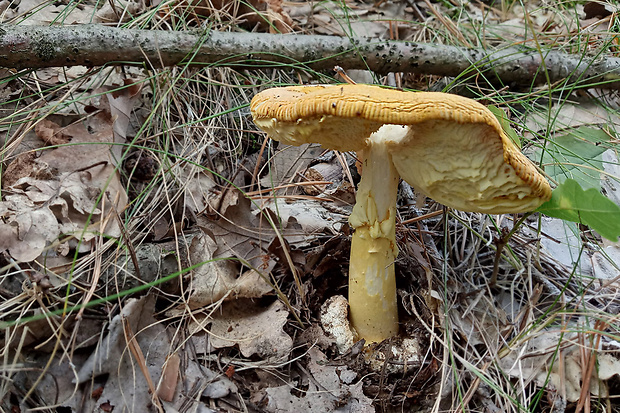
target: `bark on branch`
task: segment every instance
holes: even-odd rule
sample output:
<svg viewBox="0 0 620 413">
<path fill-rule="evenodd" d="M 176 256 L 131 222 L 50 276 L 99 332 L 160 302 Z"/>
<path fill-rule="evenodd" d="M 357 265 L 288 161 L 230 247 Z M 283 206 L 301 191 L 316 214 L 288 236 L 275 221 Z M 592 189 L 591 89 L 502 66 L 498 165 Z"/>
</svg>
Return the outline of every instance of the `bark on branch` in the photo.
<svg viewBox="0 0 620 413">
<path fill-rule="evenodd" d="M 229 66 L 241 69 L 256 68 L 272 68 L 290 65 L 302 69 L 325 70 L 338 65 L 346 69 L 369 69 L 381 74 L 392 72 L 405 72 L 455 77 L 459 76 L 485 78 L 492 82 L 513 85 L 539 85 L 547 82 L 546 68 L 551 84 L 566 79 L 572 84 L 620 89 L 620 58 L 594 58 L 551 51 L 542 51 L 513 47 L 490 50 L 401 41 L 393 41 L 370 38 L 346 38 L 330 36 L 300 35 L 279 35 L 255 33 L 201 32 L 179 32 L 112 28 L 99 25 L 43 26 L 14 26 L 0 25 L 0 66 L 18 69 L 76 65 L 97 66 L 112 64 L 135 64 L 156 67 L 184 64 Z"/>
</svg>

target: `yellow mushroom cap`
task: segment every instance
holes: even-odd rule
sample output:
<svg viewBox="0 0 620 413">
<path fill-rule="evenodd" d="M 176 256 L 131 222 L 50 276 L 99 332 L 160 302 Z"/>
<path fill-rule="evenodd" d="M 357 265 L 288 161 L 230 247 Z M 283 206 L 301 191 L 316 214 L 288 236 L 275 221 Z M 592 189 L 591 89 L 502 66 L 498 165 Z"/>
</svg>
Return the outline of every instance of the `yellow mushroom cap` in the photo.
<svg viewBox="0 0 620 413">
<path fill-rule="evenodd" d="M 272 138 L 287 144 L 319 143 L 324 147 L 341 151 L 357 151 L 365 148 L 368 137 L 386 124 L 408 126 L 408 133 L 383 137 L 395 166 L 401 177 L 419 191 L 443 204 L 463 211 L 493 213 L 508 213 L 532 211 L 551 197 L 551 189 L 547 181 L 506 135 L 496 117 L 486 107 L 471 99 L 440 92 L 408 92 L 367 85 L 336 85 L 301 86 L 267 89 L 252 98 L 251 109 L 254 122 Z"/>
</svg>

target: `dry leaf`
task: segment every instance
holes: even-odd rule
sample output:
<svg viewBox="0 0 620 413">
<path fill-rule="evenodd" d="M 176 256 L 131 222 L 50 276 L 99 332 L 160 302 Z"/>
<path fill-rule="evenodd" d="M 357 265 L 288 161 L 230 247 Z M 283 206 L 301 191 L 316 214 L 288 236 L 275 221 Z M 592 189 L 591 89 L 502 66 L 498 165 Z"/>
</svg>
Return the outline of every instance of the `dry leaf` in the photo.
<svg viewBox="0 0 620 413">
<path fill-rule="evenodd" d="M 102 340 L 98 350 L 93 352 L 85 363 L 80 366 L 77 376 L 80 383 L 87 382 L 98 376 L 105 374 L 109 375 L 100 399 L 112 401 L 118 407 L 121 402 L 127 406 L 139 406 L 139 410 L 145 412 L 156 411 L 151 402 L 151 395 L 146 381 L 139 372 L 140 369 L 128 348 L 123 323 L 127 323 L 135 334 L 135 344 L 140 347 L 145 357 L 148 373 L 154 382 L 158 381 L 171 346 L 165 331 L 165 327 L 153 318 L 155 300 L 153 296 L 145 296 L 139 299 L 130 299 L 123 307 L 120 314 L 113 318 L 108 329 L 108 333 Z"/>
<path fill-rule="evenodd" d="M 284 34 L 292 32 L 294 24 L 292 18 L 288 14 L 283 8 L 283 0 L 266 0 L 267 6 L 267 18 L 271 24 L 269 28 L 270 33 L 280 33 Z"/>
<path fill-rule="evenodd" d="M 327 232 L 335 235 L 340 233 L 343 226 L 347 221 L 348 216 L 334 213 L 327 210 L 317 201 L 313 199 L 301 199 L 289 202 L 281 198 L 269 198 L 269 200 L 263 204 L 263 208 L 270 210 L 275 217 L 276 213 L 280 222 L 294 223 L 298 224 L 302 231 L 288 233 L 286 239 L 291 244 L 300 247 L 308 245 L 310 238 L 315 234 L 319 234 L 323 235 Z"/>
<path fill-rule="evenodd" d="M 602 158 L 604 173 L 601 174 L 601 185 L 604 194 L 618 205 L 620 205 L 620 160 L 616 151 L 614 150 L 607 150 L 602 154 Z"/>
<path fill-rule="evenodd" d="M 12 3 L 8 10 L 8 15 L 3 14 L 3 21 L 8 21 L 10 15 L 14 12 L 16 16 L 28 16 L 19 23 L 23 25 L 39 25 L 48 26 L 58 22 L 61 15 L 63 24 L 69 25 L 79 23 L 89 22 L 94 14 L 94 4 L 82 4 L 78 7 L 67 7 L 67 5 L 62 3 L 43 3 L 38 0 L 20 0 L 22 1 Z"/>
<path fill-rule="evenodd" d="M 318 144 L 305 144 L 299 146 L 281 145 L 276 154 L 271 158 L 269 168 L 269 173 L 261 179 L 261 184 L 266 187 L 275 187 L 295 181 L 299 174 L 306 170 L 309 164 L 324 151 Z"/>
<path fill-rule="evenodd" d="M 214 257 L 227 257 L 234 256 L 260 271 L 264 271 L 271 264 L 265 253 L 275 237 L 275 232 L 264 213 L 270 213 L 269 210 L 263 211 L 258 210 L 247 198 L 235 190 L 229 189 L 222 200 L 222 205 L 220 209 L 226 211 L 216 220 L 209 219 L 203 216 L 198 217 L 199 226 L 206 232 L 213 235 L 213 238 L 217 240 L 218 249 Z M 268 216 L 278 227 L 285 239 L 290 240 L 293 235 L 303 235 L 295 222 L 280 221 L 277 217 L 272 214 Z"/>
<path fill-rule="evenodd" d="M 45 247 L 57 239 L 60 234 L 60 230 L 56 216 L 46 207 L 37 208 L 28 198 L 9 195 L 6 200 L 0 203 L 0 217 L 7 223 L 0 226 L 0 250 L 8 250 L 12 257 L 19 261 L 26 262 L 34 260 L 44 251 Z"/>
<path fill-rule="evenodd" d="M 113 0 L 108 2 L 104 2 L 102 7 L 96 12 L 94 20 L 95 23 L 112 23 L 125 22 L 130 20 L 140 13 L 144 6 L 144 2 L 139 0 Z"/>
<path fill-rule="evenodd" d="M 299 397 L 291 385 L 286 385 L 268 388 L 263 391 L 267 394 L 267 402 L 266 411 L 276 413 L 300 412 L 311 413 L 337 412 L 342 413 L 374 413 L 375 409 L 372 405 L 372 400 L 363 394 L 361 380 L 354 384 L 350 384 L 357 378 L 357 373 L 350 370 L 345 366 L 328 366 L 326 356 L 316 348 L 310 348 L 308 352 L 310 359 L 308 366 L 312 379 L 307 379 L 307 390 Z"/>
<path fill-rule="evenodd" d="M 494 308 L 494 304 L 489 302 L 489 298 L 481 292 L 475 295 L 463 298 L 462 302 L 459 303 L 460 311 L 453 311 L 449 312 L 450 324 L 455 332 L 458 332 L 467 341 L 467 345 L 472 347 L 478 345 L 483 344 L 488 346 L 502 341 L 501 333 L 506 327 L 510 327 L 503 309 L 499 305 L 498 308 Z M 500 298 L 510 300 L 510 304 L 507 308 L 519 308 L 519 303 L 512 302 L 513 298 L 510 293 Z M 489 312 L 489 307 L 494 309 Z"/>
<path fill-rule="evenodd" d="M 37 152 L 26 152 L 19 155 L 12 161 L 11 161 L 2 175 L 2 188 L 8 188 L 16 184 L 18 180 L 24 177 L 36 176 L 37 174 L 35 160 L 37 156 Z"/>
<path fill-rule="evenodd" d="M 540 335 L 530 339 L 518 347 L 513 347 L 511 353 L 500 361 L 500 365 L 505 373 L 516 378 L 523 379 L 526 386 L 532 380 L 539 386 L 550 390 L 554 389 L 560 394 L 566 394 L 566 401 L 575 402 L 580 398 L 582 386 L 582 361 L 579 346 L 575 344 L 569 345 L 567 334 L 559 331 L 544 331 Z M 593 370 L 593 378 L 590 382 L 590 392 L 594 395 L 605 395 L 603 390 L 605 385 L 602 381 L 608 380 L 614 376 L 620 375 L 620 361 L 616 356 L 598 351 L 594 353 L 597 358 L 597 368 Z M 555 355 L 560 342 L 562 346 L 562 358 Z M 583 327 L 573 326 L 566 329 L 583 329 Z"/>
<path fill-rule="evenodd" d="M 567 129 L 574 129 L 580 126 L 597 125 L 606 125 L 611 128 L 620 126 L 620 117 L 614 112 L 610 112 L 609 110 L 593 101 L 589 102 L 581 102 L 577 104 L 565 103 L 553 106 L 550 112 L 544 111 L 531 112 L 527 114 L 526 123 L 527 129 L 536 132 L 541 131 L 545 131 L 550 134 Z M 555 120 L 550 124 L 548 119 Z"/>
<path fill-rule="evenodd" d="M 618 281 L 620 274 L 618 270 L 618 265 L 620 262 L 620 243 L 616 243 L 606 247 L 601 251 L 597 251 L 593 253 L 591 259 L 593 276 L 599 279 L 606 280 L 614 280 Z M 618 284 L 616 281 L 616 288 L 618 288 Z"/>
<path fill-rule="evenodd" d="M 226 296 L 229 300 L 243 297 L 250 298 L 258 298 L 272 291 L 272 287 L 258 272 L 251 270 L 239 276 L 239 266 L 236 260 L 224 259 L 214 259 L 218 245 L 213 238 L 203 232 L 193 238 L 189 251 L 192 265 L 204 263 L 191 272 L 191 294 L 188 300 L 189 307 L 193 309 L 203 307 L 217 301 Z M 269 271 L 274 265 L 273 260 L 265 270 Z"/>
<path fill-rule="evenodd" d="M 292 349 L 293 341 L 282 329 L 288 318 L 288 311 L 283 303 L 275 301 L 265 309 L 249 299 L 240 299 L 223 304 L 220 312 L 215 313 L 211 322 L 210 335 L 210 344 L 216 348 L 230 347 L 237 345 L 243 356 L 249 357 L 255 354 L 264 359 L 274 359 L 279 360 L 287 357 Z"/>
<path fill-rule="evenodd" d="M 56 123 L 47 119 L 43 119 L 37 123 L 35 127 L 35 132 L 37 135 L 46 145 L 51 146 L 65 144 L 70 141 L 71 137 L 63 132 L 63 128 Z"/>
<path fill-rule="evenodd" d="M 613 14 L 615 12 L 607 8 L 606 4 L 593 1 L 589 1 L 584 5 L 583 10 L 585 14 L 585 20 L 589 19 L 596 18 L 602 19 Z"/>
<path fill-rule="evenodd" d="M 200 168 L 187 164 L 179 173 L 179 180 L 185 183 L 184 187 L 185 191 L 185 207 L 190 211 L 197 214 L 205 211 L 209 207 L 216 209 L 220 196 L 215 192 L 216 184 L 211 173 Z"/>
<path fill-rule="evenodd" d="M 168 356 L 163 368 L 162 377 L 157 389 L 157 396 L 163 401 L 169 402 L 173 400 L 179 375 L 180 358 L 177 352 Z"/>
<path fill-rule="evenodd" d="M 581 274 L 591 274 L 591 264 L 587 254 L 581 254 L 583 240 L 580 236 L 576 224 L 553 218 L 543 216 L 541 220 L 541 231 L 548 235 L 541 238 L 541 243 L 542 249 L 549 257 L 569 268 L 576 266 Z"/>
<path fill-rule="evenodd" d="M 94 115 L 64 128 L 53 122 L 40 121 L 37 132 L 42 139 L 55 139 L 61 136 L 65 140 L 70 140 L 72 144 L 44 150 L 40 156 L 21 158 L 19 168 L 13 168 L 10 178 L 12 185 L 8 190 L 9 194 L 0 204 L 0 215 L 8 226 L 2 229 L 2 234 L 6 236 L 0 243 L 0 249 L 6 250 L 19 261 L 33 261 L 47 248 L 51 248 L 48 255 L 68 253 L 67 245 L 57 242 L 62 235 L 71 235 L 71 247 L 79 247 L 79 252 L 88 252 L 92 247 L 89 241 L 100 234 L 116 238 L 122 233 L 117 216 L 121 214 L 127 204 L 127 196 L 114 166 L 117 157 L 112 154 L 112 143 L 124 138 L 123 128 L 127 128 L 127 122 L 119 114 L 128 112 L 131 99 L 110 95 L 102 100 L 102 109 Z M 107 108 L 110 101 L 113 105 L 114 117 Z M 133 88 L 128 88 L 125 93 L 134 93 Z"/>
</svg>

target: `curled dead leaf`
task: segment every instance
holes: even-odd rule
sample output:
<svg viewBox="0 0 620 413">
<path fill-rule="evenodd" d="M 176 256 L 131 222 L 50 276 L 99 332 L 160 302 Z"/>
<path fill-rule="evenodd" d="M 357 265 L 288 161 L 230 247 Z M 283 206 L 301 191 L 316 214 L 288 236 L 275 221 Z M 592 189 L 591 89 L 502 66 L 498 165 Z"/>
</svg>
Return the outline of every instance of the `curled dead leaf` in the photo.
<svg viewBox="0 0 620 413">
<path fill-rule="evenodd" d="M 189 249 L 191 264 L 204 263 L 191 273 L 191 294 L 188 300 L 189 308 L 199 308 L 213 303 L 225 297 L 230 300 L 240 298 L 259 298 L 272 291 L 272 287 L 267 281 L 262 274 L 254 270 L 249 270 L 239 275 L 240 270 L 236 260 L 224 259 L 215 259 L 218 245 L 212 237 L 205 233 L 200 233 L 193 239 Z"/>
<path fill-rule="evenodd" d="M 35 132 L 37 135 L 46 145 L 51 146 L 59 145 L 68 143 L 71 139 L 71 136 L 65 133 L 63 128 L 57 123 L 47 119 L 43 119 L 37 123 L 35 127 Z"/>
</svg>

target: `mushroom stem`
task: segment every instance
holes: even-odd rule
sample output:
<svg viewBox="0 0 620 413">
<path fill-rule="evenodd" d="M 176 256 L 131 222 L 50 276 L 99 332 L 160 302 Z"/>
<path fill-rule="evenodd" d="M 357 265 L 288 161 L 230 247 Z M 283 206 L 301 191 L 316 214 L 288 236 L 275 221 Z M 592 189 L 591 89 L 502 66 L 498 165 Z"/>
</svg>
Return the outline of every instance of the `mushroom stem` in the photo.
<svg viewBox="0 0 620 413">
<path fill-rule="evenodd" d="M 401 126 L 387 125 L 381 128 L 368 139 L 368 145 L 361 153 L 363 160 L 362 177 L 358 187 L 355 206 L 348 221 L 355 230 L 352 238 L 349 274 L 349 292 L 350 320 L 359 338 L 363 338 L 368 342 L 380 342 L 398 333 L 398 320 L 394 261 L 398 253 L 395 237 L 395 222 L 396 204 L 399 176 L 384 143 L 384 136 L 401 133 L 406 129 Z"/>
</svg>

